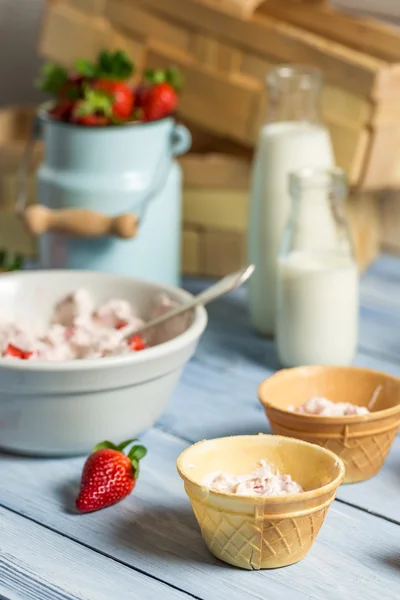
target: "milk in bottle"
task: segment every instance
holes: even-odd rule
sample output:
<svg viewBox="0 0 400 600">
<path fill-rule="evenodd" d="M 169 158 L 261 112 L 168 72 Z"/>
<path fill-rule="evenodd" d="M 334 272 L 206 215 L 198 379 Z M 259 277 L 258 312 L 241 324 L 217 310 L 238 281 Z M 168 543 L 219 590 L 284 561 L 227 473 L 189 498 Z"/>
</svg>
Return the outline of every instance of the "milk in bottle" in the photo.
<svg viewBox="0 0 400 600">
<path fill-rule="evenodd" d="M 293 198 L 291 214 L 283 234 L 278 264 L 277 305 L 276 323 L 278 355 L 282 366 L 289 367 L 308 365 L 347 365 L 353 360 L 356 351 L 358 336 L 359 302 L 359 281 L 358 272 L 344 210 L 345 181 L 343 172 L 339 169 L 332 170 L 304 169 L 291 174 L 290 185 Z"/>
<path fill-rule="evenodd" d="M 249 263 L 255 264 L 256 269 L 249 283 L 248 296 L 250 315 L 253 326 L 263 335 L 274 335 L 275 326 L 276 290 L 277 272 L 277 256 L 282 233 L 290 212 L 290 198 L 288 190 L 288 178 L 290 172 L 303 167 L 322 167 L 329 168 L 335 164 L 329 132 L 319 120 L 319 100 L 321 85 L 321 75 L 319 71 L 311 68 L 300 68 L 293 66 L 281 66 L 269 72 L 267 78 L 268 98 L 269 102 L 268 119 L 261 131 L 254 159 L 251 188 L 248 239 L 248 253 Z"/>
</svg>

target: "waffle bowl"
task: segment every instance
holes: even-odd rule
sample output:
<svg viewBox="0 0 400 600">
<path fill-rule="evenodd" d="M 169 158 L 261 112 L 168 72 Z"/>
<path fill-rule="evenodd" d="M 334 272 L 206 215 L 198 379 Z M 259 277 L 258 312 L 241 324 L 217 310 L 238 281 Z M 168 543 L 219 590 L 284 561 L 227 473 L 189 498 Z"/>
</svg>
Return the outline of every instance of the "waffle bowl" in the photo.
<svg viewBox="0 0 400 600">
<path fill-rule="evenodd" d="M 226 563 L 246 569 L 263 569 L 283 567 L 298 562 L 308 553 L 322 525 L 330 505 L 335 497 L 337 488 L 343 480 L 345 470 L 342 461 L 331 452 L 317 446 L 291 438 L 261 434 L 245 436 L 234 436 L 199 442 L 190 447 L 179 456 L 177 463 L 178 472 L 182 478 L 204 540 L 211 553 Z M 304 488 L 304 493 L 287 496 L 263 497 L 245 496 L 209 490 L 201 483 L 209 472 L 222 471 L 235 475 L 252 473 L 260 459 L 265 459 L 277 467 L 282 474 L 288 474 Z"/>
<path fill-rule="evenodd" d="M 381 372 L 353 367 L 332 367 L 312 366 L 281 370 L 260 384 L 258 392 L 259 397 L 271 425 L 273 433 L 299 439 L 319 445 L 333 452 L 343 460 L 346 468 L 345 483 L 359 482 L 370 478 L 379 472 L 399 429 L 400 423 L 400 379 Z M 334 402 L 349 402 L 361 406 L 368 406 L 371 399 L 375 398 L 370 414 L 349 416 L 331 417 L 296 413 L 288 410 L 289 405 L 298 406 L 314 396 L 322 396 Z"/>
</svg>

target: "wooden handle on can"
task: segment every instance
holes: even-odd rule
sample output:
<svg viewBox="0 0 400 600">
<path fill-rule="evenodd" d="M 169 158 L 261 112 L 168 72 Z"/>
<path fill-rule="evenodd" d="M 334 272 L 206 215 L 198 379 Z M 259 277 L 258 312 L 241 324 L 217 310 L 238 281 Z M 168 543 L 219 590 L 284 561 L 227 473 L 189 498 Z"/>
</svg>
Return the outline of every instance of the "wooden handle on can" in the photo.
<svg viewBox="0 0 400 600">
<path fill-rule="evenodd" d="M 35 235 L 40 235 L 52 230 L 58 231 L 80 237 L 88 237 L 93 238 L 113 235 L 113 236 L 125 239 L 133 238 L 137 232 L 138 220 L 136 216 L 128 213 L 113 217 L 85 209 L 67 209 L 53 210 L 41 205 L 34 205 L 25 209 L 24 218 L 27 227 L 30 232 Z"/>
</svg>

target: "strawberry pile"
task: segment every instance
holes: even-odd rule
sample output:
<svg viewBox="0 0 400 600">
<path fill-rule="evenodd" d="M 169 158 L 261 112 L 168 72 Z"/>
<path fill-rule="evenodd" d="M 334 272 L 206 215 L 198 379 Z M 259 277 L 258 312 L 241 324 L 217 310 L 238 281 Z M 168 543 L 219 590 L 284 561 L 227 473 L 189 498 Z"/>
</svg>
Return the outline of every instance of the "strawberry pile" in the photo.
<svg viewBox="0 0 400 600">
<path fill-rule="evenodd" d="M 138 86 L 134 87 L 129 83 L 136 67 L 123 51 L 108 52 L 104 50 L 98 56 L 96 61 L 81 59 L 77 60 L 72 71 L 53 63 L 45 64 L 37 84 L 38 89 L 55 97 L 54 105 L 48 111 L 52 118 L 66 122 L 87 126 L 103 126 L 139 121 L 152 121 L 164 118 L 173 114 L 177 108 L 182 79 L 178 70 L 174 67 L 163 70 L 147 70 Z"/>
</svg>

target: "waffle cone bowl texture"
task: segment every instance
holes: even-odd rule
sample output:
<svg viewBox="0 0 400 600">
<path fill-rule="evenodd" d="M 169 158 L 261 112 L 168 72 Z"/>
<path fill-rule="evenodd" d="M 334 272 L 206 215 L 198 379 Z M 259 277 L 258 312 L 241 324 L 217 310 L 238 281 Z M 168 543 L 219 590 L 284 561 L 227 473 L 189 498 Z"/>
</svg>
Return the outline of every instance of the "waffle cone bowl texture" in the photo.
<svg viewBox="0 0 400 600">
<path fill-rule="evenodd" d="M 317 446 L 293 439 L 277 436 L 259 434 L 246 436 L 235 436 L 199 442 L 182 453 L 177 462 L 178 472 L 184 481 L 184 485 L 206 544 L 213 555 L 229 564 L 246 569 L 264 569 L 282 567 L 298 562 L 308 553 L 322 525 L 329 507 L 344 476 L 344 464 L 334 454 Z M 265 459 L 302 486 L 304 492 L 288 496 L 263 497 L 257 496 L 245 496 L 211 490 L 202 484 L 205 476 L 212 472 L 225 472 L 235 475 L 252 473 L 261 459 Z"/>
<path fill-rule="evenodd" d="M 270 423 L 273 433 L 299 439 L 319 445 L 333 452 L 343 460 L 346 468 L 345 483 L 359 482 L 371 478 L 381 469 L 400 427 L 400 379 L 380 372 L 354 367 L 322 367 L 316 366 L 287 369 L 278 372 L 263 382 L 259 387 L 259 397 Z M 291 405 L 296 407 L 316 396 L 324 397 L 334 402 L 347 402 L 366 407 L 375 398 L 369 414 L 363 415 L 332 417 L 296 413 L 287 409 Z"/>
</svg>

